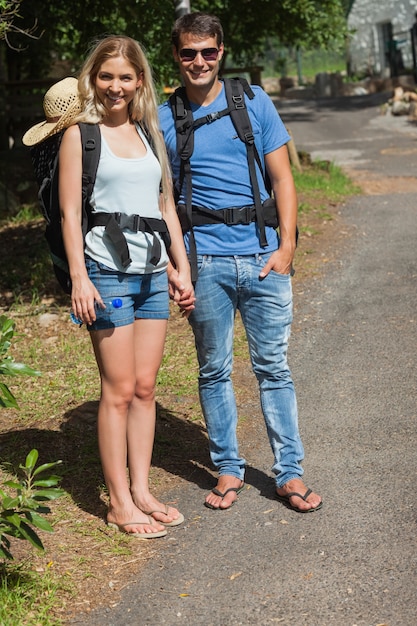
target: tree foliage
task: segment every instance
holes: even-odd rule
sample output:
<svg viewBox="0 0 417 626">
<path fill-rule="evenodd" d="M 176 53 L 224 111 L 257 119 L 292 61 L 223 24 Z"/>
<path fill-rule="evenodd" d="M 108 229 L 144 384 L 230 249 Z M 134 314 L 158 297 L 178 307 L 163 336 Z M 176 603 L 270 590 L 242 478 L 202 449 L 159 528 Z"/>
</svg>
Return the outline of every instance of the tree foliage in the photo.
<svg viewBox="0 0 417 626">
<path fill-rule="evenodd" d="M 261 0 L 254 2 L 250 0 L 230 0 L 226 2 L 207 0 L 202 0 L 193 4 L 202 5 L 200 9 L 215 12 L 221 20 L 224 28 L 226 45 L 230 50 L 234 58 L 245 63 L 252 61 L 260 54 L 266 37 L 273 37 L 278 39 L 283 46 L 290 46 L 306 48 L 322 47 L 341 44 L 344 40 L 346 32 L 346 25 L 341 0 Z"/>
<path fill-rule="evenodd" d="M 156 3 L 145 0 L 61 0 L 20 0 L 20 28 L 26 29 L 37 23 L 37 39 L 30 40 L 21 33 L 15 32 L 8 34 L 13 48 L 8 51 L 9 79 L 41 78 L 47 75 L 53 61 L 68 60 L 71 72 L 78 69 L 92 42 L 106 34 L 127 34 L 139 40 L 144 46 L 158 79 L 166 83 L 175 75 L 170 46 L 170 31 L 175 18 L 175 2 L 171 0 L 160 0 Z M 235 62 L 252 63 L 261 55 L 266 37 L 277 37 L 282 45 L 306 48 L 334 45 L 343 41 L 346 33 L 345 0 L 191 0 L 191 11 L 207 11 L 217 15 L 224 25 L 226 49 Z M 22 53 L 15 52 L 15 48 L 20 48 Z"/>
<path fill-rule="evenodd" d="M 16 29 L 15 21 L 19 16 L 18 11 L 21 0 L 0 0 L 0 40 L 7 39 L 9 32 Z"/>
<path fill-rule="evenodd" d="M 3 39 L 10 48 L 10 43 L 9 39 L 10 33 L 18 33 L 23 34 L 27 37 L 32 37 L 35 30 L 36 30 L 37 26 L 36 20 L 26 29 L 21 28 L 20 23 L 21 18 L 20 11 L 20 7 L 22 0 L 0 0 L 0 43 Z"/>
<path fill-rule="evenodd" d="M 12 48 L 7 51 L 9 80 L 18 80 L 26 78 L 46 78 L 53 64 L 65 64 L 66 72 L 76 72 L 94 41 L 108 34 L 127 34 L 142 42 L 152 66 L 157 72 L 157 79 L 163 80 L 172 66 L 169 42 L 169 34 L 175 15 L 173 2 L 166 0 L 156 3 L 150 3 L 145 0 L 132 0 L 128 2 L 111 0 L 48 0 L 21 0 L 20 14 L 22 27 L 30 26 L 35 18 L 38 24 L 37 39 L 29 41 L 18 33 L 10 33 Z M 15 51 L 20 48 L 21 54 Z"/>
</svg>

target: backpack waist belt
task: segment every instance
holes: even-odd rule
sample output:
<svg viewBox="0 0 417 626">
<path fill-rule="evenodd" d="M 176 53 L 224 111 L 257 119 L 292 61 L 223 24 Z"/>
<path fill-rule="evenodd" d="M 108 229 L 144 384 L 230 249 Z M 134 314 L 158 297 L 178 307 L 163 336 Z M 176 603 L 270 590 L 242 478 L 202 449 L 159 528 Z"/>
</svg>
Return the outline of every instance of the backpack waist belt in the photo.
<svg viewBox="0 0 417 626">
<path fill-rule="evenodd" d="M 232 207 L 216 210 L 209 209 L 192 204 L 192 226 L 223 223 L 227 225 L 247 225 L 257 220 L 255 204 L 241 207 Z M 270 226 L 274 228 L 278 228 L 278 220 L 275 202 L 271 197 L 263 203 L 262 207 L 265 225 Z M 190 227 L 185 204 L 178 204 L 178 214 L 183 232 L 189 231 Z"/>
<path fill-rule="evenodd" d="M 112 213 L 99 212 L 91 214 L 91 228 L 98 226 L 104 226 L 106 235 L 108 236 L 114 245 L 123 268 L 127 268 L 131 264 L 131 260 L 126 239 L 122 231 L 126 229 L 136 232 L 145 232 L 151 234 L 153 239 L 150 263 L 156 266 L 161 258 L 161 245 L 159 239 L 155 236 L 155 232 L 159 232 L 167 249 L 170 245 L 170 236 L 166 222 L 162 219 L 143 217 L 139 215 L 129 215 L 118 212 Z"/>
</svg>

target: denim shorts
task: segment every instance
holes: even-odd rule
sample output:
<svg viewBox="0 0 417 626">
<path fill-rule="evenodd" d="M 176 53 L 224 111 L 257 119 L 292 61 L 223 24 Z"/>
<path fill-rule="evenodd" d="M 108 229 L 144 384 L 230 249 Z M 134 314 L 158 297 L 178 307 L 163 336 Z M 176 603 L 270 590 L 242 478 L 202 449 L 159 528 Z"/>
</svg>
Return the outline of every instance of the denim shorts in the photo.
<svg viewBox="0 0 417 626">
<path fill-rule="evenodd" d="M 95 322 L 88 326 L 88 330 L 103 330 L 131 324 L 137 319 L 169 319 L 169 303 L 167 271 L 162 271 L 149 274 L 130 274 L 111 269 L 106 266 L 87 257 L 86 264 L 88 275 L 100 294 L 106 306 L 105 310 L 97 306 L 96 313 L 97 317 Z"/>
</svg>

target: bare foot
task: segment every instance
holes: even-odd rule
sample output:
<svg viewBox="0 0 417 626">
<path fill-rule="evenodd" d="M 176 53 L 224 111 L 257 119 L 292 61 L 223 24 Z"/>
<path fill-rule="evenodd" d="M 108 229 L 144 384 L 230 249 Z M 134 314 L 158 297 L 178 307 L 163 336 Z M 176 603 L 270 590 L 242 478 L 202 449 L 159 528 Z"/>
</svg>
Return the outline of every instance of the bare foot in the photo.
<svg viewBox="0 0 417 626">
<path fill-rule="evenodd" d="M 135 506 L 133 506 L 128 510 L 117 510 L 113 507 L 110 507 L 107 516 L 107 523 L 116 527 L 127 534 L 152 534 L 156 532 L 160 532 L 165 530 L 165 527 L 156 521 L 155 521 Z"/>
<path fill-rule="evenodd" d="M 146 514 L 152 517 L 158 524 L 162 524 L 165 526 L 176 526 L 184 522 L 184 516 L 174 507 L 169 506 L 160 502 L 149 493 L 147 496 L 140 498 L 132 493 L 133 502 Z"/>
<path fill-rule="evenodd" d="M 234 476 L 226 475 L 219 476 L 217 485 L 207 496 L 205 500 L 205 506 L 212 509 L 229 509 L 238 498 L 238 493 L 242 490 L 244 483 L 242 480 Z"/>
<path fill-rule="evenodd" d="M 290 480 L 282 487 L 276 489 L 277 496 L 284 502 L 286 502 L 295 510 L 301 512 L 311 512 L 318 509 L 322 506 L 322 498 L 307 488 L 301 479 L 296 478 Z"/>
</svg>

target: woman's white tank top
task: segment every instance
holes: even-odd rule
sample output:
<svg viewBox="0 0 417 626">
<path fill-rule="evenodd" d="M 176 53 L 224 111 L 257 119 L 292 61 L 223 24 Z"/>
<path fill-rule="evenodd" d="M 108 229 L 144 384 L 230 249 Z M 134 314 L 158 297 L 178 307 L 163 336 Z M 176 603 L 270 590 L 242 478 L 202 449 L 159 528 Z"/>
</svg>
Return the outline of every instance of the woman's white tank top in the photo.
<svg viewBox="0 0 417 626">
<path fill-rule="evenodd" d="M 117 212 L 161 219 L 159 204 L 161 173 L 160 165 L 139 125 L 135 126 L 146 147 L 146 155 L 141 158 L 122 158 L 113 154 L 102 133 L 101 136 L 101 154 L 91 201 L 93 212 Z M 112 269 L 129 273 L 150 273 L 164 270 L 169 262 L 165 247 L 161 240 L 162 255 L 157 267 L 150 263 L 152 243 L 152 235 L 146 233 L 124 230 L 132 262 L 126 270 L 122 268 L 111 243 L 104 233 L 104 227 L 98 225 L 86 234 L 85 252 L 88 256 Z M 154 234 L 160 238 L 159 232 Z"/>
</svg>

